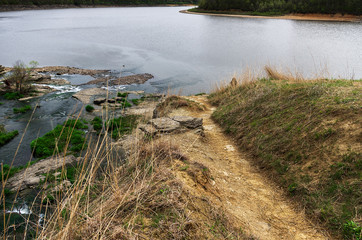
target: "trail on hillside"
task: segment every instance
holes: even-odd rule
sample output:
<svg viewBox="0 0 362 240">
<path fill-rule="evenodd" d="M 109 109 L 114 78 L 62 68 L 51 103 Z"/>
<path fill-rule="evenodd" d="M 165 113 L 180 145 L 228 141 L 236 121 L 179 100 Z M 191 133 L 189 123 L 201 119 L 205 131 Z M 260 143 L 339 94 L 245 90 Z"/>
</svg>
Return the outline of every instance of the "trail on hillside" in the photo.
<svg viewBox="0 0 362 240">
<path fill-rule="evenodd" d="M 188 98 L 201 104 L 206 107 L 206 111 L 192 111 L 185 109 L 174 110 L 170 116 L 183 115 L 203 118 L 205 137 L 199 136 L 193 133 L 188 132 L 168 136 L 177 142 L 182 152 L 188 156 L 191 162 L 196 162 L 206 166 L 211 176 L 211 180 L 207 183 L 195 184 L 185 172 L 179 171 L 178 176 L 193 194 L 208 198 L 216 206 L 221 207 L 226 210 L 227 214 L 233 216 L 235 226 L 239 227 L 246 233 L 256 239 L 331 239 L 328 235 L 311 223 L 302 212 L 297 212 L 290 202 L 276 186 L 264 177 L 247 161 L 245 156 L 239 151 L 233 141 L 223 133 L 221 128 L 211 119 L 211 115 L 215 109 L 207 101 L 206 96 L 193 96 Z"/>
</svg>

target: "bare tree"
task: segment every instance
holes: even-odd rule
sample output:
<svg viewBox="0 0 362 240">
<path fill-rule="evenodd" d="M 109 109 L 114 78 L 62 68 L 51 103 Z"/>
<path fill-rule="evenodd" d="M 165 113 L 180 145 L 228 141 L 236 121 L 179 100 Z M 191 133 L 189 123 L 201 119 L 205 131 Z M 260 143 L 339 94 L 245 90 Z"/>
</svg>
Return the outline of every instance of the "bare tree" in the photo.
<svg viewBox="0 0 362 240">
<path fill-rule="evenodd" d="M 30 86 L 29 81 L 31 78 L 31 73 L 33 69 L 37 66 L 37 62 L 33 61 L 29 63 L 29 66 L 25 65 L 22 61 L 17 61 L 13 67 L 13 68 L 10 75 L 3 80 L 5 84 L 9 87 L 11 87 L 15 86 L 15 90 L 20 93 L 23 93 L 27 91 L 31 88 L 31 84 Z"/>
</svg>

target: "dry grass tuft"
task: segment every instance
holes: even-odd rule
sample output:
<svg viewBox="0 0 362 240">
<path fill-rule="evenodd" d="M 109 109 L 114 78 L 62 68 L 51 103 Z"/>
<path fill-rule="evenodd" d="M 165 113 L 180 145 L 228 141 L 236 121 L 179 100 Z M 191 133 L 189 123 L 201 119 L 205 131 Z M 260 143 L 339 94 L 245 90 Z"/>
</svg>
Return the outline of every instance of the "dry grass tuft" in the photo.
<svg viewBox="0 0 362 240">
<path fill-rule="evenodd" d="M 166 116 L 175 109 L 182 108 L 188 108 L 192 110 L 200 111 L 204 111 L 204 107 L 198 103 L 195 102 L 179 96 L 173 95 L 168 97 L 164 100 L 164 101 L 157 105 L 155 110 L 154 113 L 154 117 L 162 117 Z"/>
<path fill-rule="evenodd" d="M 304 81 L 306 80 L 301 73 L 297 72 L 294 73 L 294 74 L 289 70 L 286 72 L 285 72 L 278 70 L 274 67 L 269 66 L 265 66 L 265 68 L 264 68 L 267 75 L 270 79 L 277 80 L 286 80 L 291 82 Z"/>
<path fill-rule="evenodd" d="M 66 195 L 56 206 L 54 213 L 46 223 L 38 238 L 43 239 L 158 239 L 192 239 L 201 238 L 228 239 L 233 236 L 238 239 L 239 233 L 233 229 L 227 218 L 209 203 L 205 205 L 213 212 L 205 211 L 204 206 L 200 206 L 195 203 L 196 199 L 187 192 L 172 171 L 172 165 L 175 160 L 187 161 L 187 157 L 180 152 L 178 148 L 167 142 L 148 142 L 142 143 L 130 153 L 126 160 L 121 166 L 117 167 L 112 163 L 114 159 L 101 158 L 107 163 L 102 169 L 99 156 L 90 158 L 84 174 L 78 179 L 73 190 Z M 210 227 L 214 222 L 218 222 L 218 229 L 210 231 Z M 212 212 L 212 217 L 200 217 L 200 214 L 210 215 Z M 101 177 L 96 178 L 96 172 L 102 172 Z"/>
</svg>

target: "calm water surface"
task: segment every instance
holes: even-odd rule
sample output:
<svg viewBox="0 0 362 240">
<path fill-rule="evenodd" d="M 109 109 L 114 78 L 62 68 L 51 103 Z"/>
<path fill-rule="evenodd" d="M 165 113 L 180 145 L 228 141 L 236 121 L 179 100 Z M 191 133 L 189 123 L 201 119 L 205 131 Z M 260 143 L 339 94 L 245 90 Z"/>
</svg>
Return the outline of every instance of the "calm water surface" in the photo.
<svg viewBox="0 0 362 240">
<path fill-rule="evenodd" d="M 347 23 L 262 19 L 234 18 L 183 14 L 178 12 L 188 7 L 139 7 L 131 8 L 68 9 L 13 12 L 0 13 L 0 65 L 11 66 L 18 60 L 26 62 L 36 60 L 43 66 L 60 65 L 96 69 L 108 69 L 125 74 L 142 73 L 151 73 L 156 77 L 142 85 L 127 86 L 127 90 L 144 90 L 148 92 L 165 92 L 169 88 L 177 92 L 181 89 L 183 94 L 192 94 L 209 91 L 219 80 L 228 79 L 235 73 L 240 72 L 247 67 L 257 70 L 261 69 L 267 64 L 289 68 L 307 74 L 315 73 L 326 68 L 331 77 L 362 78 L 362 23 Z M 82 107 L 77 100 L 71 98 L 72 93 L 54 93 L 29 102 L 33 107 L 38 100 L 40 106 L 29 125 L 14 164 L 25 164 L 31 157 L 30 142 L 38 136 L 42 136 L 57 124 L 62 123 L 71 112 Z M 7 130 L 18 130 L 20 135 L 0 149 L 0 161 L 8 163 L 12 160 L 31 113 L 19 116 L 12 113 L 12 108 L 27 104 L 10 101 L 5 101 L 0 108 L 0 124 L 4 124 Z M 69 76 L 66 78 L 76 85 L 90 80 L 83 76 Z"/>
<path fill-rule="evenodd" d="M 119 70 L 125 65 L 124 71 L 135 73 L 151 72 L 156 78 L 140 87 L 152 92 L 161 92 L 168 88 L 181 89 L 187 94 L 209 91 L 217 82 L 247 67 L 259 70 L 267 64 L 295 69 L 306 74 L 318 72 L 326 67 L 331 77 L 347 77 L 362 78 L 362 23 L 349 23 L 263 19 L 232 18 L 184 14 L 178 12 L 188 7 L 138 7 L 130 8 L 69 9 L 13 12 L 0 13 L 0 64 L 10 66 L 17 60 L 29 61 L 36 60 L 42 65 L 61 65 L 85 68 L 93 68 Z"/>
</svg>

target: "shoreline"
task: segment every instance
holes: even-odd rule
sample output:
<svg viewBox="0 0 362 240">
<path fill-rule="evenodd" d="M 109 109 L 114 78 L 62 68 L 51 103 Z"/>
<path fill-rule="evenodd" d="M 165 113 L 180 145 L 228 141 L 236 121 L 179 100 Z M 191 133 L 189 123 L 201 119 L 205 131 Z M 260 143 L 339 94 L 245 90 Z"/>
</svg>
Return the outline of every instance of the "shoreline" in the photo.
<svg viewBox="0 0 362 240">
<path fill-rule="evenodd" d="M 193 12 L 186 10 L 181 10 L 180 13 L 190 14 L 207 15 L 212 16 L 227 17 L 248 18 L 253 18 L 274 19 L 299 20 L 304 21 L 320 21 L 341 22 L 361 22 L 362 20 L 362 16 L 346 15 L 342 16 L 341 14 L 333 14 L 335 15 L 327 14 L 291 14 L 279 16 L 263 16 L 245 15 L 229 14 L 215 13 L 211 13 Z"/>
<path fill-rule="evenodd" d="M 44 10 L 63 9 L 84 8 L 115 8 L 134 7 L 172 7 L 193 6 L 197 6 L 193 4 L 168 4 L 152 5 L 142 4 L 136 5 L 138 4 L 124 5 L 67 5 L 57 4 L 55 5 L 39 5 L 41 6 L 33 5 L 4 5 L 0 6 L 0 12 L 22 11 L 29 10 Z"/>
</svg>

